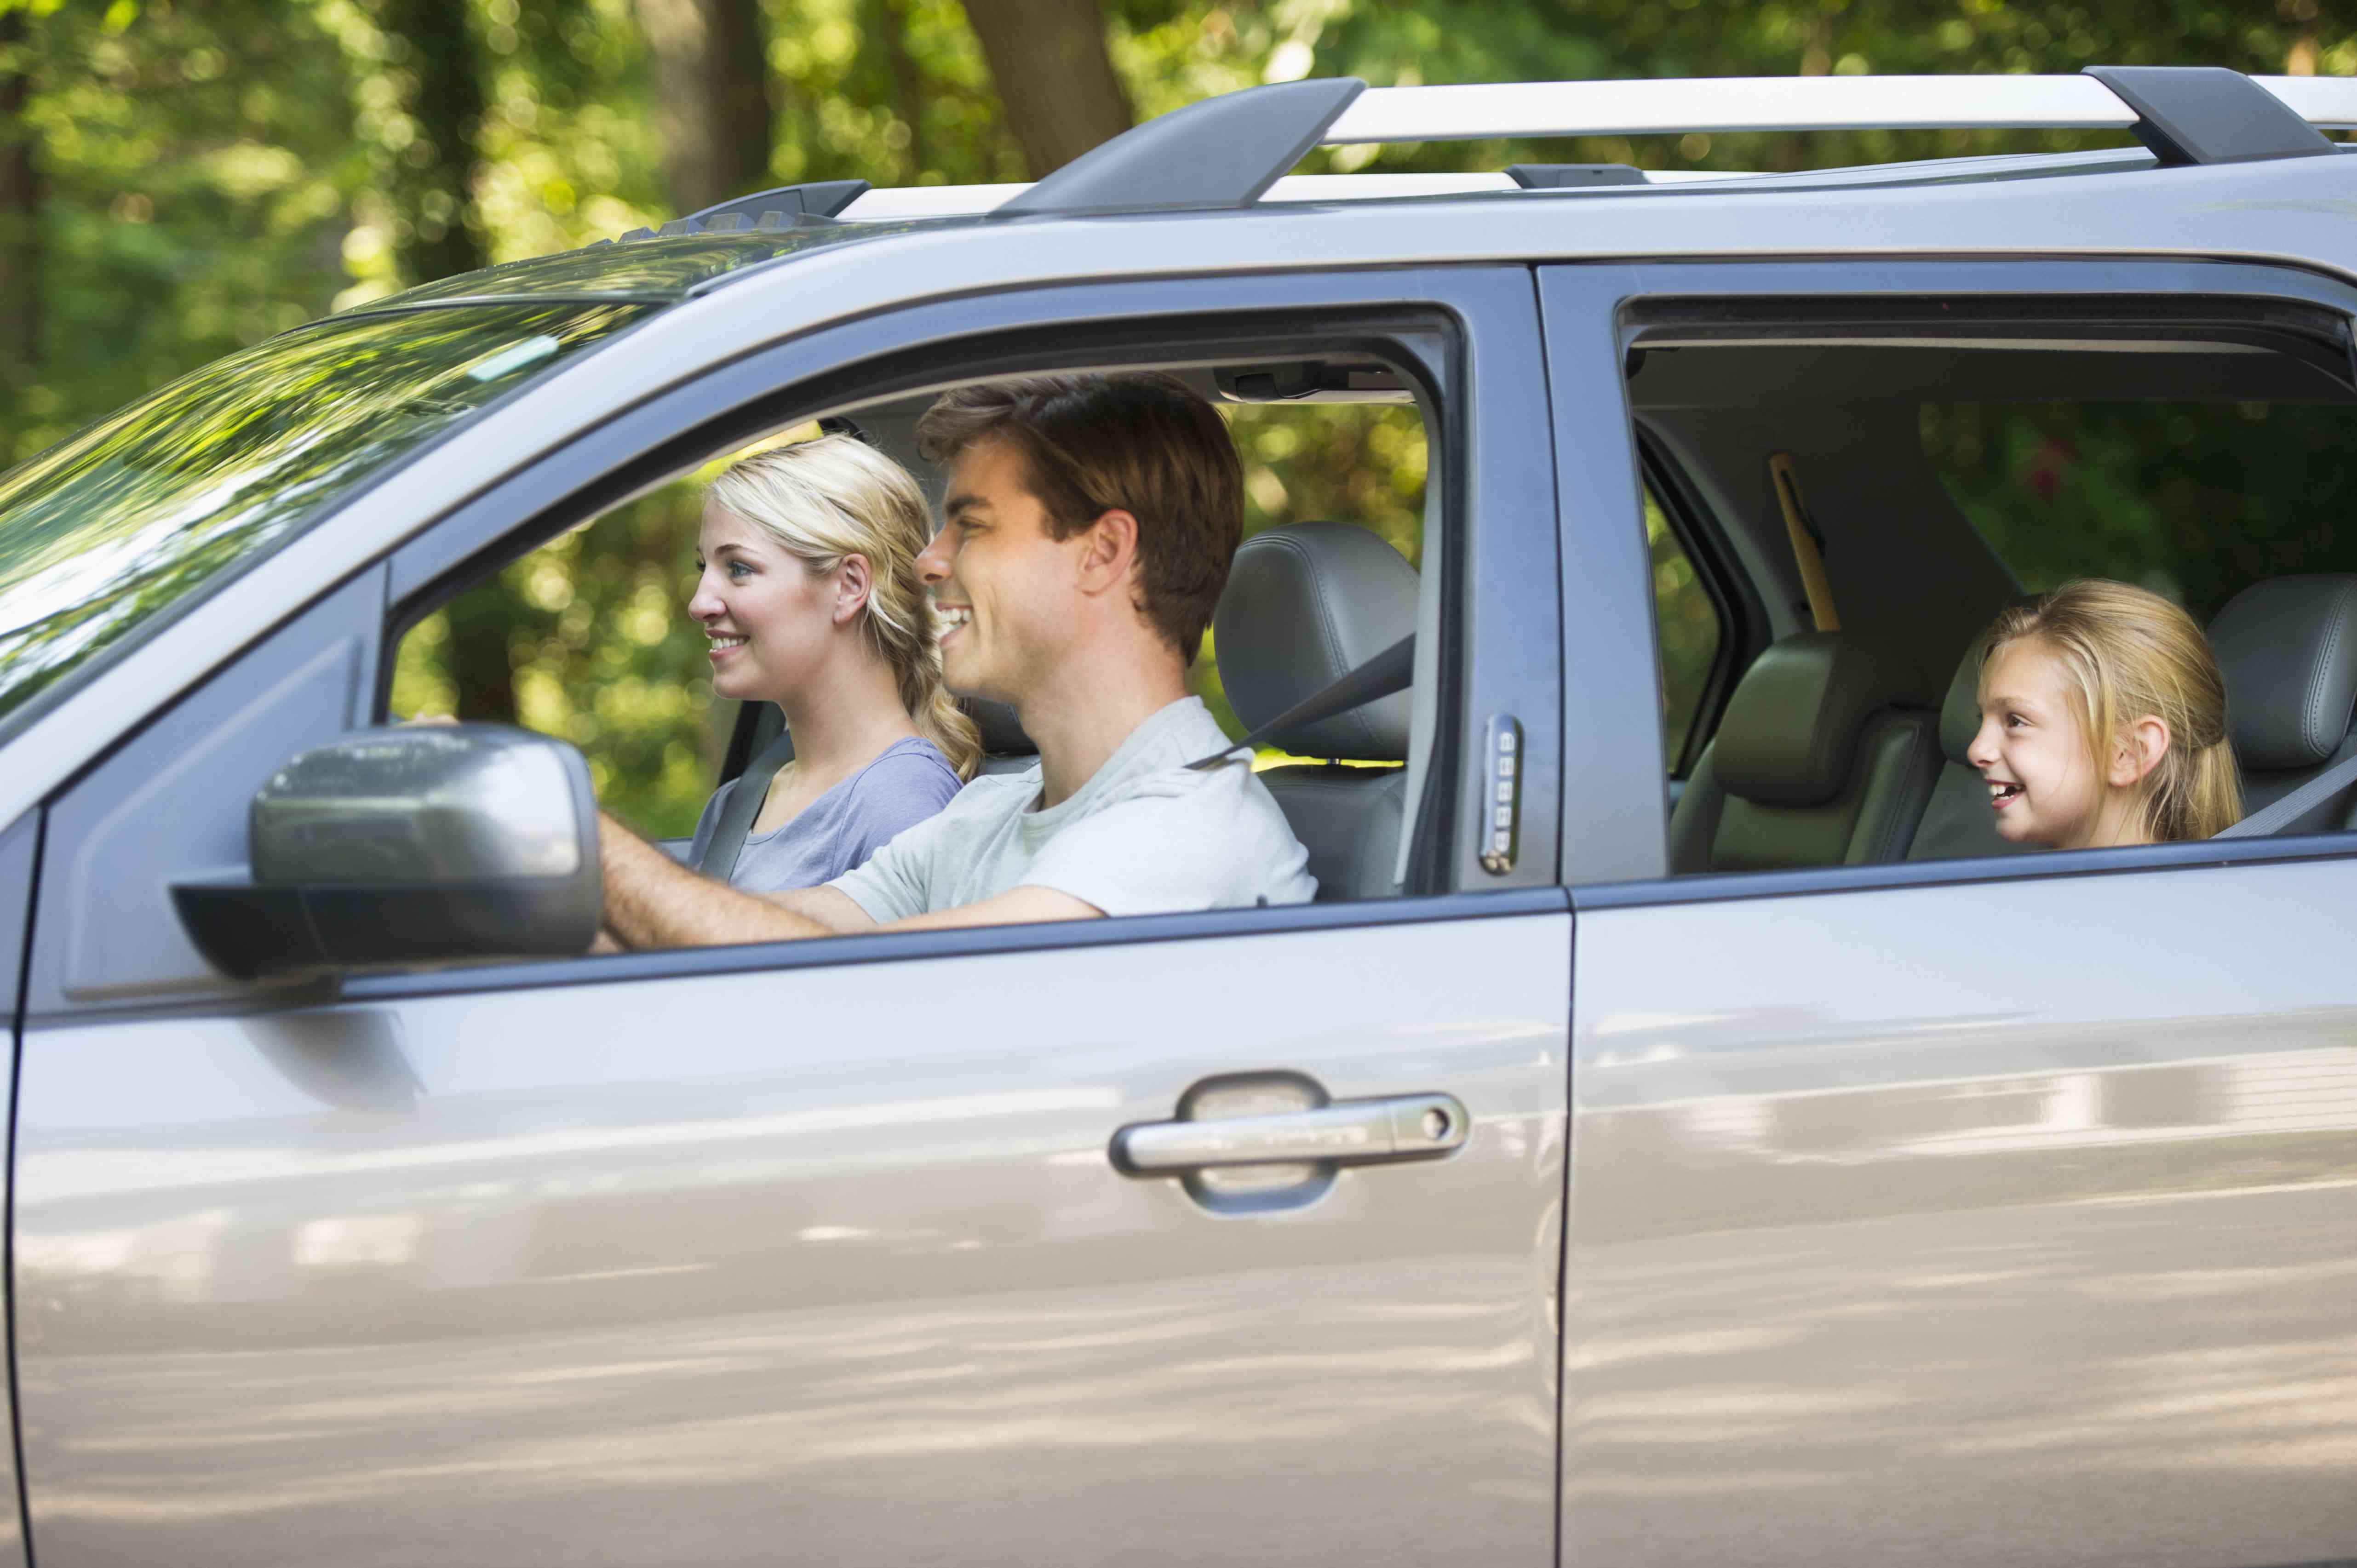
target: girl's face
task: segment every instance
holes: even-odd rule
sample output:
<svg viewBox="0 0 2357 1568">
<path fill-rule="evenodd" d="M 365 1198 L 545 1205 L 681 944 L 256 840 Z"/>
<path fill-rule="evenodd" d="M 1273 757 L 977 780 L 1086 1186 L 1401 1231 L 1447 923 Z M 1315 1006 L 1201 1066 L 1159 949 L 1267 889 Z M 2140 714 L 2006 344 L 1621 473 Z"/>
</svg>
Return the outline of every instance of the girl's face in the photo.
<svg viewBox="0 0 2357 1568">
<path fill-rule="evenodd" d="M 2037 843 L 2054 848 L 2080 848 L 2104 842 L 2105 817 L 2121 814 L 2106 778 L 2093 756 L 2060 661 L 2034 638 L 2020 638 L 2002 645 L 1989 660 L 1982 682 L 1981 724 L 1966 757 L 1988 782 L 1997 833 L 2010 842 Z"/>
<path fill-rule="evenodd" d="M 687 607 L 709 636 L 715 695 L 741 700 L 779 701 L 802 686 L 830 653 L 841 600 L 845 570 L 820 576 L 781 548 L 761 530 L 717 504 L 705 505 L 698 544 L 699 582 Z"/>
</svg>

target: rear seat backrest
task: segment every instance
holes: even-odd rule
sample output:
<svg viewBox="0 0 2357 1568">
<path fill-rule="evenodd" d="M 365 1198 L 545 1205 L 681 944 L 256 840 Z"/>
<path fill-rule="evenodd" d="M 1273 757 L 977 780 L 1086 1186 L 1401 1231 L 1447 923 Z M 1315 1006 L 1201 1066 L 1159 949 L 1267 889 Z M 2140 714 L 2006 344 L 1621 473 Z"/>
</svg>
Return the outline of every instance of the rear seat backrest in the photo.
<svg viewBox="0 0 2357 1568">
<path fill-rule="evenodd" d="M 1930 792 L 1937 758 L 1932 712 L 1910 704 L 1910 677 L 1893 649 L 1880 639 L 1837 632 L 1809 632 L 1784 639 L 1763 652 L 1739 682 L 1718 730 L 1680 798 L 1671 823 L 1671 865 L 1678 872 L 1781 869 L 1894 860 L 1905 850 Z"/>
<path fill-rule="evenodd" d="M 1966 756 L 1982 720 L 1976 699 L 1982 659 L 1977 643 L 1960 661 L 1939 714 L 1938 736 L 1943 760 L 1931 799 L 1906 857 L 1910 861 L 1999 855 L 2041 847 L 2006 840 L 1997 833 L 1987 785 L 1978 769 L 1970 764 Z"/>
<path fill-rule="evenodd" d="M 2228 688 L 2228 728 L 2242 773 L 2246 814 L 2280 799 L 2357 746 L 2350 733 L 2352 704 L 2357 704 L 2357 575 L 2303 575 L 2266 578 L 2243 590 L 2222 609 L 2210 627 L 2210 639 Z M 2352 825 L 2352 795 L 2344 789 L 2304 814 L 2282 832 L 2330 832 Z"/>
</svg>

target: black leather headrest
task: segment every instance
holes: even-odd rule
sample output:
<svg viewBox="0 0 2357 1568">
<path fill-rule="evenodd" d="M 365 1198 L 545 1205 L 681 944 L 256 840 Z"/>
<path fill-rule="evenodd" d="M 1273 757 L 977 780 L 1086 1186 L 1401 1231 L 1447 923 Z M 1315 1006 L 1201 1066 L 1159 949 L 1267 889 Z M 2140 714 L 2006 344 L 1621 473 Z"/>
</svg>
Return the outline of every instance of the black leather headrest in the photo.
<svg viewBox="0 0 2357 1568">
<path fill-rule="evenodd" d="M 1939 712 L 1939 743 L 1946 761 L 1969 766 L 1966 755 L 1983 720 L 1978 705 L 1978 685 L 1983 664 L 1982 651 L 1977 639 L 1960 662 Z"/>
<path fill-rule="evenodd" d="M 1371 531 L 1329 521 L 1306 521 L 1265 531 L 1243 541 L 1213 620 L 1215 655 L 1229 703 L 1247 727 L 1258 727 L 1415 632 L 1418 593 L 1417 574 L 1395 550 Z M 1409 693 L 1402 693 L 1271 738 L 1273 746 L 1307 757 L 1397 762 L 1405 757 L 1411 711 Z"/>
<path fill-rule="evenodd" d="M 960 699 L 960 704 L 975 724 L 985 756 L 1036 756 L 1037 746 L 1022 728 L 1013 706 L 987 699 L 969 697 Z"/>
<path fill-rule="evenodd" d="M 1862 729 L 1875 711 L 1907 702 L 1910 678 L 1894 649 L 1881 639 L 1839 632 L 1808 632 L 1789 637 L 1769 647 L 1746 672 L 1732 695 L 1714 745 L 1714 769 L 1728 792 L 1762 804 L 1809 805 L 1831 800 L 1847 781 Z"/>
<path fill-rule="evenodd" d="M 2334 756 L 2348 731 L 2357 693 L 2357 575 L 2304 575 L 2266 578 L 2242 590 L 2221 610 L 2210 628 L 2210 640 L 2226 683 L 2230 736 L 2238 761 L 2246 768 L 2269 769 L 2309 768 Z"/>
</svg>

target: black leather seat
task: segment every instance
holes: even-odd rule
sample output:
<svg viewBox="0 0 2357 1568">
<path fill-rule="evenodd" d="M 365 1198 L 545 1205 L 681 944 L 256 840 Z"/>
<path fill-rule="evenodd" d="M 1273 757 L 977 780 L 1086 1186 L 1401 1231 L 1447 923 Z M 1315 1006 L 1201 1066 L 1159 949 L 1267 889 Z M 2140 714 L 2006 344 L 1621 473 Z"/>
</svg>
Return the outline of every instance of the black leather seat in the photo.
<svg viewBox="0 0 2357 1568">
<path fill-rule="evenodd" d="M 2357 705 L 2357 575 L 2301 575 L 2265 579 L 2241 591 L 2214 618 L 2209 635 L 2227 686 L 2229 730 L 2242 772 L 2245 813 L 2272 803 L 2357 748 L 2351 728 L 2352 705 Z M 2285 832 L 2332 832 L 2357 824 L 2357 800 L 2343 789 L 2279 830 Z"/>
<path fill-rule="evenodd" d="M 1784 639 L 1764 651 L 1739 681 L 1713 743 L 1706 749 L 1671 818 L 1671 864 L 1675 872 L 1759 870 L 1889 861 L 1904 854 L 1931 792 L 1937 763 L 1936 714 L 1915 703 L 1907 670 L 1891 647 L 1880 639 L 1835 632 L 1809 632 Z"/>
<path fill-rule="evenodd" d="M 1910 860 L 1964 858 L 2006 854 L 2041 847 L 2006 840 L 1997 833 L 1987 783 L 1965 757 L 1981 721 L 1976 697 L 1982 660 L 1977 644 L 1961 660 L 1940 712 L 1937 736 L 1943 761 L 1928 805 L 1906 856 Z"/>
<path fill-rule="evenodd" d="M 1306 521 L 1263 532 L 1246 540 L 1239 550 L 1213 621 L 1214 650 L 1229 703 L 1247 727 L 1256 728 L 1415 632 L 1418 591 L 1417 574 L 1395 550 L 1366 530 L 1328 521 Z M 1319 902 L 1385 897 L 1396 891 L 1395 865 L 1405 817 L 1405 768 L 1343 767 L 1344 762 L 1403 763 L 1412 718 L 1410 694 L 1401 693 L 1308 725 L 1276 733 L 1269 743 L 1290 754 L 1334 761 L 1269 768 L 1258 775 L 1275 796 L 1308 854 Z"/>
</svg>

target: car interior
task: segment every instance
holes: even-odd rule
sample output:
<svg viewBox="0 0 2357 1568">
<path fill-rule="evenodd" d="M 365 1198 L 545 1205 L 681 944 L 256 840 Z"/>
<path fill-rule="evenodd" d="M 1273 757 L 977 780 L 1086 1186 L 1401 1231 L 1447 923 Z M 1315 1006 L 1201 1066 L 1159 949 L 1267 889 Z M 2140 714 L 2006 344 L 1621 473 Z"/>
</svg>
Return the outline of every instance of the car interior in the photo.
<svg viewBox="0 0 2357 1568">
<path fill-rule="evenodd" d="M 2079 575 L 2121 577 L 2172 596 L 2206 625 L 2229 692 L 2229 735 L 2242 769 L 2246 812 L 2281 798 L 2349 753 L 2357 678 L 2357 536 L 2341 533 L 2336 485 L 2356 404 L 2346 323 L 2326 312 L 2271 307 L 2264 318 L 2212 304 L 2109 311 L 2090 301 L 2007 305 L 1961 323 L 1951 302 L 1897 302 L 1881 311 L 1768 301 L 1701 309 L 1683 301 L 1631 310 L 1626 381 L 1653 519 L 1674 874 L 1755 872 L 2009 854 L 2026 848 L 1997 836 L 1984 780 L 1964 757 L 1977 726 L 1978 635 L 2006 603 Z M 2357 822 L 2357 799 L 2345 789 L 2302 814 L 2288 832 L 2332 832 Z"/>
<path fill-rule="evenodd" d="M 672 853 L 683 856 L 703 799 L 777 740 L 783 720 L 774 703 L 715 702 L 705 669 L 701 632 L 685 614 L 703 485 L 737 455 L 825 431 L 854 434 L 908 467 L 937 509 L 945 478 L 921 458 L 916 431 L 940 389 L 856 404 L 745 445 L 575 528 L 461 591 L 403 634 L 388 703 L 394 716 L 441 713 L 522 724 L 573 741 L 587 753 L 602 800 Z M 1226 414 L 1246 474 L 1246 535 L 1189 682 L 1234 739 L 1257 730 L 1441 617 L 1442 597 L 1418 571 L 1427 521 L 1426 413 L 1412 378 L 1372 356 L 1164 366 Z M 1320 902 L 1392 897 L 1410 886 L 1411 760 L 1434 733 L 1433 701 L 1414 686 L 1343 714 L 1275 729 L 1257 748 L 1254 764 L 1307 848 Z M 964 698 L 983 740 L 982 772 L 1013 772 L 1033 766 L 1036 749 L 1007 706 Z M 585 601 L 600 596 L 613 607 L 584 616 Z M 650 654 L 625 674 L 634 641 Z M 619 559 L 627 581 L 600 583 Z"/>
</svg>

